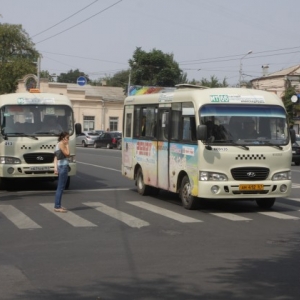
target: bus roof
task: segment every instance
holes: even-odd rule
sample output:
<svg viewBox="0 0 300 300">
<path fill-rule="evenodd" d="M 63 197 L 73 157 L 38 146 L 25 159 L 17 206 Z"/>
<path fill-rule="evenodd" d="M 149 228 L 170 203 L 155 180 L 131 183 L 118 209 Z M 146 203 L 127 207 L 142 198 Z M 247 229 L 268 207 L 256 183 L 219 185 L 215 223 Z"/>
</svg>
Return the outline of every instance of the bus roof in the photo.
<svg viewBox="0 0 300 300">
<path fill-rule="evenodd" d="M 186 102 L 191 101 L 198 104 L 198 106 L 209 103 L 214 104 L 251 104 L 255 105 L 270 104 L 284 106 L 281 99 L 274 93 L 255 89 L 237 88 L 210 88 L 196 87 L 189 85 L 185 85 L 171 91 L 153 94 L 139 95 L 128 96 L 125 100 L 124 105 L 128 104 L 159 103 Z"/>
<path fill-rule="evenodd" d="M 71 105 L 71 102 L 67 96 L 65 95 L 50 93 L 32 93 L 26 92 L 24 93 L 16 93 L 4 94 L 0 95 L 0 104 L 3 105 L 17 105 L 19 104 L 24 105 L 29 104 L 27 105 L 39 104 L 43 105 L 44 104 L 53 104 L 51 105 L 60 104 Z"/>
</svg>

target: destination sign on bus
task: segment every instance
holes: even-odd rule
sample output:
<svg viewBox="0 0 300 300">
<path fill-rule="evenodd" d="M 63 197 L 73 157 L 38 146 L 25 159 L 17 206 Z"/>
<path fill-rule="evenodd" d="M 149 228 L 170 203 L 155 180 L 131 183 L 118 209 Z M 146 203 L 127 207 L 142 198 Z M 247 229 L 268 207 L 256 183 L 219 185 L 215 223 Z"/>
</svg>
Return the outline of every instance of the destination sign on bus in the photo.
<svg viewBox="0 0 300 300">
<path fill-rule="evenodd" d="M 253 95 L 210 95 L 210 101 L 213 103 L 246 103 L 261 104 L 265 103 L 265 100 L 263 96 Z"/>
</svg>

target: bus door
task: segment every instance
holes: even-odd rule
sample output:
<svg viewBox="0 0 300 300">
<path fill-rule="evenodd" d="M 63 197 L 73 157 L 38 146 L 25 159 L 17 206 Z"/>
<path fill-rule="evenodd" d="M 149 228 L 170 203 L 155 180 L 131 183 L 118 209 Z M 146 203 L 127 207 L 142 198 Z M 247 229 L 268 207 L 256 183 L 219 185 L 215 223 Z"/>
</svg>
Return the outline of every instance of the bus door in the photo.
<svg viewBox="0 0 300 300">
<path fill-rule="evenodd" d="M 157 169 L 158 187 L 162 189 L 169 190 L 169 140 L 170 125 L 171 105 L 167 104 L 160 104 L 158 114 L 158 135 L 157 158 Z"/>
<path fill-rule="evenodd" d="M 134 174 L 133 165 L 134 151 L 133 136 L 133 116 L 134 112 L 133 105 L 125 106 L 125 107 L 123 119 L 123 131 L 122 152 L 122 174 L 126 176 L 126 177 L 133 178 Z"/>
</svg>

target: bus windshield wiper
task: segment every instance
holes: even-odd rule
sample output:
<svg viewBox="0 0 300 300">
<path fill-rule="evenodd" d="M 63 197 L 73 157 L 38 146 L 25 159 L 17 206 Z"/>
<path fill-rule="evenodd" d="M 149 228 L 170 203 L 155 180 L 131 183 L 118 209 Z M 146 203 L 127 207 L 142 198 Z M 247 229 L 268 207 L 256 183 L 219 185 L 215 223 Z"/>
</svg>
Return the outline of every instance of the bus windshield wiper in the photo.
<svg viewBox="0 0 300 300">
<path fill-rule="evenodd" d="M 264 145 L 266 145 L 277 148 L 280 150 L 283 150 L 283 147 L 279 145 L 272 143 L 268 141 L 263 141 Z"/>
<path fill-rule="evenodd" d="M 249 150 L 249 147 L 248 146 L 237 143 L 232 140 L 229 140 L 225 141 L 230 143 L 230 145 L 231 145 L 239 147 L 241 147 L 246 150 Z"/>
<path fill-rule="evenodd" d="M 26 137 L 31 138 L 37 140 L 39 139 L 36 137 L 36 136 L 23 133 L 13 133 L 14 135 Z"/>
</svg>

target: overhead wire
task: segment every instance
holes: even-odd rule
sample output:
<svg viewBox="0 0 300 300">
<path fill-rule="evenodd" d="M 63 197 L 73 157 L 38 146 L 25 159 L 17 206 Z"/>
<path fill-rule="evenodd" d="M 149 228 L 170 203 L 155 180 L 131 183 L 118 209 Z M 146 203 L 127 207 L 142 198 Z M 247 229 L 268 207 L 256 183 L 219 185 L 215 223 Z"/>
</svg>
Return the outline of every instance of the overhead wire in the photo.
<svg viewBox="0 0 300 300">
<path fill-rule="evenodd" d="M 95 1 L 88 5 L 78 11 L 74 13 L 68 17 L 59 22 L 44 30 L 30 37 L 33 38 L 53 28 L 69 19 L 81 12 L 95 3 L 99 1 L 100 0 L 95 0 Z"/>
<path fill-rule="evenodd" d="M 115 3 L 109 6 L 95 14 L 72 26 L 60 32 L 49 37 L 35 43 L 36 44 L 38 44 L 50 39 L 59 35 L 71 29 L 72 29 L 85 22 L 100 14 L 116 5 L 123 1 L 124 0 L 120 0 Z"/>
</svg>

